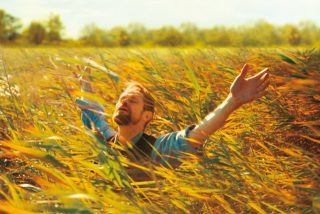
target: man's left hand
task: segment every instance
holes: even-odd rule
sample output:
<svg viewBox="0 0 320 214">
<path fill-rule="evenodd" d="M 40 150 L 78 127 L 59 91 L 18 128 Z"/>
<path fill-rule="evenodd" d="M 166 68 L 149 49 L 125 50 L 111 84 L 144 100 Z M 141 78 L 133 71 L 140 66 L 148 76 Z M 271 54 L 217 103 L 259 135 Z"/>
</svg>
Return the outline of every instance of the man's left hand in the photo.
<svg viewBox="0 0 320 214">
<path fill-rule="evenodd" d="M 230 95 L 235 101 L 239 107 L 244 104 L 260 98 L 261 97 L 267 94 L 266 88 L 267 88 L 270 82 L 269 81 L 269 77 L 268 68 L 266 68 L 261 71 L 253 76 L 249 78 L 245 78 L 246 75 L 249 69 L 249 65 L 245 64 L 242 69 L 240 73 L 235 79 L 231 85 L 230 90 Z"/>
</svg>

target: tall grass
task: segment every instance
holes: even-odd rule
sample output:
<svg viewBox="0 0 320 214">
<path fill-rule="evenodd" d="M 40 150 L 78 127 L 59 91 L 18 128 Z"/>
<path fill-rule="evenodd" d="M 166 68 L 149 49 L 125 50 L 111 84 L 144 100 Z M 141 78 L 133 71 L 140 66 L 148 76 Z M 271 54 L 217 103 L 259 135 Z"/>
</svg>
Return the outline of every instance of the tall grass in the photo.
<svg viewBox="0 0 320 214">
<path fill-rule="evenodd" d="M 313 49 L 290 50 L 269 49 L 52 49 L 1 49 L 0 110 L 0 212 L 11 213 L 50 212 L 59 213 L 267 213 L 320 213 L 320 164 L 319 160 L 320 142 L 319 86 L 320 74 L 320 51 Z M 133 163 L 115 154 L 82 125 L 79 111 L 74 101 L 77 96 L 89 96 L 80 92 L 78 82 L 73 73 L 83 57 L 88 57 L 118 74 L 121 80 L 117 82 L 105 73 L 94 69 L 92 82 L 99 96 L 91 96 L 105 105 L 108 122 L 115 127 L 111 119 L 115 103 L 126 81 L 135 80 L 144 84 L 153 91 L 157 102 L 157 113 L 147 132 L 157 136 L 161 133 L 175 131 L 197 122 L 220 104 L 227 95 L 231 83 L 244 63 L 249 63 L 253 69 L 249 75 L 270 66 L 271 82 L 266 96 L 242 107 L 230 116 L 227 124 L 208 139 L 202 150 L 195 154 L 188 154 L 189 158 L 180 160 L 182 164 L 177 169 L 144 163 Z M 147 181 L 136 181 L 126 170 L 129 166 L 137 172 L 142 171 L 148 174 L 151 179 Z"/>
</svg>

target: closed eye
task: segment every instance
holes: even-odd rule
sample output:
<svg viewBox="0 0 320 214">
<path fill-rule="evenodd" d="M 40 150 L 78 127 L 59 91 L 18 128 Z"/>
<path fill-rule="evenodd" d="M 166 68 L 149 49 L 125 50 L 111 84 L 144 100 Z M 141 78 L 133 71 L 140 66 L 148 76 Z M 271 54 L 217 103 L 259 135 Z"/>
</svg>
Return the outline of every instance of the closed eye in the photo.
<svg viewBox="0 0 320 214">
<path fill-rule="evenodd" d="M 130 99 L 129 102 L 132 103 L 138 103 L 138 101 L 133 99 Z"/>
</svg>

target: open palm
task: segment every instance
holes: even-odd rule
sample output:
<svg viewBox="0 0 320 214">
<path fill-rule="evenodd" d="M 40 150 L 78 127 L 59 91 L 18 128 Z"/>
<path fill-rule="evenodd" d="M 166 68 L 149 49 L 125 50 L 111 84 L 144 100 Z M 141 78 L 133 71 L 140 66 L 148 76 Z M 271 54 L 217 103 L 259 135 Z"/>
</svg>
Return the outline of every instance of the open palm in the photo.
<svg viewBox="0 0 320 214">
<path fill-rule="evenodd" d="M 231 94 L 239 104 L 240 105 L 250 102 L 263 96 L 267 93 L 265 90 L 268 87 L 269 83 L 269 79 L 268 68 L 266 68 L 253 76 L 249 78 L 245 78 L 246 75 L 249 69 L 249 65 L 245 64 L 240 73 L 235 79 L 231 85 L 230 88 L 230 92 Z"/>
</svg>

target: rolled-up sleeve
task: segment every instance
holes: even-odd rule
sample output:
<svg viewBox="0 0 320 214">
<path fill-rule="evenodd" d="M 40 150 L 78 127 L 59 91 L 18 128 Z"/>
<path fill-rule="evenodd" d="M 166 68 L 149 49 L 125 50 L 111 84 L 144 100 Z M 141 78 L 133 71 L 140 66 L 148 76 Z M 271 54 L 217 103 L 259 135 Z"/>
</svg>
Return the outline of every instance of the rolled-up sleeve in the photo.
<svg viewBox="0 0 320 214">
<path fill-rule="evenodd" d="M 87 128 L 92 129 L 92 124 L 96 127 L 104 138 L 104 140 L 106 140 L 113 136 L 114 136 L 115 132 L 109 125 L 106 121 L 106 119 L 104 113 L 104 107 L 98 103 L 85 99 L 76 99 L 76 104 L 80 107 L 81 111 L 81 118 L 83 123 Z"/>
<path fill-rule="evenodd" d="M 186 138 L 188 138 L 189 132 L 197 125 L 191 125 L 187 127 L 187 128 L 180 131 L 170 133 L 160 137 L 156 139 L 155 143 L 154 144 L 155 151 L 152 152 L 151 157 L 154 160 L 159 161 L 163 163 L 164 160 L 168 161 L 172 158 L 177 159 L 175 158 L 179 158 L 182 154 L 181 152 L 185 152 L 194 153 L 195 151 L 190 145 Z M 161 157 L 160 159 L 159 155 L 160 153 Z"/>
</svg>

